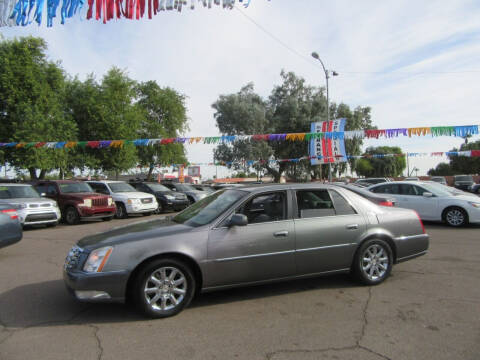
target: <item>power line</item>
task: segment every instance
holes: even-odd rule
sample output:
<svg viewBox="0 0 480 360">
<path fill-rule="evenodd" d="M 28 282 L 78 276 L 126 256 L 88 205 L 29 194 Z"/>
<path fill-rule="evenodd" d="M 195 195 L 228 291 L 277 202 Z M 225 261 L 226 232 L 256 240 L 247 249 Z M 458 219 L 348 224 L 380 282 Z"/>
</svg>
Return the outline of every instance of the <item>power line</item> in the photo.
<svg viewBox="0 0 480 360">
<path fill-rule="evenodd" d="M 419 72 L 411 71 L 412 72 L 404 71 L 347 71 L 341 70 L 337 70 L 343 74 L 360 75 L 379 75 L 383 74 L 394 75 L 422 75 L 445 74 L 456 74 L 454 75 L 465 74 L 480 73 L 480 70 L 449 71 L 417 71 Z M 309 65 L 313 66 L 317 69 L 320 69 L 320 67 L 313 63 L 310 58 L 302 54 L 296 50 L 291 47 L 286 43 L 278 37 L 269 31 L 264 27 L 245 13 L 239 8 L 235 7 L 236 10 L 240 12 L 243 16 L 271 38 L 295 55 L 303 60 L 307 61 Z"/>
</svg>

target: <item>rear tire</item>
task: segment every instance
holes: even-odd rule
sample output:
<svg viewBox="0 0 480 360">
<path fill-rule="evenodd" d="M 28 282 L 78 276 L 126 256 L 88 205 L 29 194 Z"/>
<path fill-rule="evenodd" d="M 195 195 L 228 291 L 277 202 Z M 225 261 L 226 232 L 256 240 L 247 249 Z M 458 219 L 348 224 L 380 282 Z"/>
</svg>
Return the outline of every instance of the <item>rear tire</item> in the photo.
<svg viewBox="0 0 480 360">
<path fill-rule="evenodd" d="M 189 304 L 193 297 L 195 292 L 195 279 L 191 269 L 185 264 L 179 260 L 166 258 L 154 260 L 148 263 L 139 271 L 134 280 L 133 285 L 133 297 L 138 310 L 147 316 L 153 318 L 163 318 L 173 316 L 177 314 L 185 308 Z"/>
<path fill-rule="evenodd" d="M 357 251 L 354 260 L 352 267 L 352 273 L 356 279 L 366 285 L 376 285 L 381 283 L 390 275 L 393 264 L 393 253 L 389 244 L 385 241 L 381 239 L 369 239 L 364 242 Z"/>
<path fill-rule="evenodd" d="M 79 223 L 80 221 L 80 217 L 77 210 L 72 206 L 70 206 L 66 208 L 65 215 L 65 220 L 67 224 L 71 225 L 75 225 Z"/>
<path fill-rule="evenodd" d="M 460 227 L 464 226 L 468 224 L 468 215 L 465 210 L 459 207 L 450 207 L 452 208 L 448 208 L 444 211 L 443 218 L 447 225 L 454 227 Z"/>
</svg>

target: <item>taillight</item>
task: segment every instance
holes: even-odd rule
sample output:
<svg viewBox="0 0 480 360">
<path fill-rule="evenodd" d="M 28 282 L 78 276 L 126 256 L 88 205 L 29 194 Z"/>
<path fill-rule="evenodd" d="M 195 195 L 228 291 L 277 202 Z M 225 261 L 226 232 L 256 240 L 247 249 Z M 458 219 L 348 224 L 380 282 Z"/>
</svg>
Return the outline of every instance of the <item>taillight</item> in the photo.
<svg viewBox="0 0 480 360">
<path fill-rule="evenodd" d="M 6 210 L 1 210 L 2 214 L 3 213 L 9 214 L 11 219 L 18 219 L 18 217 L 17 213 L 15 209 L 4 209 Z"/>
<path fill-rule="evenodd" d="M 384 206 L 393 207 L 394 205 L 394 203 L 390 201 L 383 201 L 379 203 L 379 205 Z"/>
<path fill-rule="evenodd" d="M 422 228 L 423 233 L 425 234 L 426 232 L 423 222 L 420 217 L 418 213 L 415 211 L 414 211 L 417 216 L 419 221 Z"/>
</svg>

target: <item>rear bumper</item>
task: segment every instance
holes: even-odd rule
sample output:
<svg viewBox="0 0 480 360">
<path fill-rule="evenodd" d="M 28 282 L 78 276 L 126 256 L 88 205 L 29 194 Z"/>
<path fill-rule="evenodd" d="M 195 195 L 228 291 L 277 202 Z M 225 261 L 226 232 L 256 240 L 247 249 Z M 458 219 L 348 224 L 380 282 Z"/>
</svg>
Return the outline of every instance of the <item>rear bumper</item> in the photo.
<svg viewBox="0 0 480 360">
<path fill-rule="evenodd" d="M 419 234 L 421 235 L 405 236 L 400 237 L 393 239 L 396 247 L 396 262 L 400 262 L 405 261 L 412 258 L 426 254 L 428 250 L 429 244 L 429 234 Z"/>
<path fill-rule="evenodd" d="M 70 271 L 64 270 L 63 277 L 67 289 L 78 301 L 95 302 L 123 302 L 125 298 L 126 287 L 129 275 L 129 272 L 125 271 L 119 271 L 103 273 L 87 273 L 80 271 Z"/>
</svg>

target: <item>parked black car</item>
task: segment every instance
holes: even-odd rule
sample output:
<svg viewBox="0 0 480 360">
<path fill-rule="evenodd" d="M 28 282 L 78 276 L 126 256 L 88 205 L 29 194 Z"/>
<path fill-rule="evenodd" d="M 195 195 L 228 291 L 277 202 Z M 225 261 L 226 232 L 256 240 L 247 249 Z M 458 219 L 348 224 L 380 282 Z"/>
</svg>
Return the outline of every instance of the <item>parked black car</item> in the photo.
<svg viewBox="0 0 480 360">
<path fill-rule="evenodd" d="M 17 214 L 16 210 L 9 205 L 0 204 L 0 248 L 2 248 L 14 244 L 18 242 L 22 239 L 22 227 Z"/>
<path fill-rule="evenodd" d="M 155 195 L 158 203 L 158 212 L 160 213 L 166 211 L 179 211 L 184 209 L 190 205 L 189 201 L 186 195 L 172 190 L 161 184 L 153 182 L 147 182 L 139 181 L 136 180 L 128 182 L 139 191 L 149 193 Z"/>
<path fill-rule="evenodd" d="M 470 175 L 457 175 L 455 176 L 454 177 L 454 187 L 461 190 L 465 191 L 469 191 L 470 187 L 475 184 L 475 183 L 472 176 Z"/>
<path fill-rule="evenodd" d="M 473 193 L 478 194 L 480 195 L 480 183 L 478 184 L 473 184 L 469 187 L 469 191 Z"/>
</svg>

